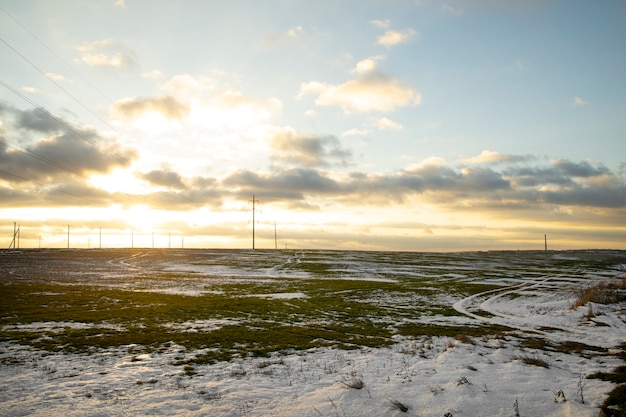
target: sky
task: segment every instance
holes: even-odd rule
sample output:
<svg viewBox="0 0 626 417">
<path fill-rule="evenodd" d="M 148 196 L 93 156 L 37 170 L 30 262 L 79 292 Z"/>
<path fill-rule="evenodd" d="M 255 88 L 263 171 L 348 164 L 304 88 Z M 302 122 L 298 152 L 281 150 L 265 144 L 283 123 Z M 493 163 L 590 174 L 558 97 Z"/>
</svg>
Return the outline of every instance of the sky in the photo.
<svg viewBox="0 0 626 417">
<path fill-rule="evenodd" d="M 19 247 L 196 247 L 438 251 L 544 249 L 546 235 L 549 249 L 626 248 L 626 4 L 622 1 L 404 0 L 320 1 L 273 0 L 261 1 L 0 0 L 0 242 L 8 249 L 19 226 Z"/>
</svg>

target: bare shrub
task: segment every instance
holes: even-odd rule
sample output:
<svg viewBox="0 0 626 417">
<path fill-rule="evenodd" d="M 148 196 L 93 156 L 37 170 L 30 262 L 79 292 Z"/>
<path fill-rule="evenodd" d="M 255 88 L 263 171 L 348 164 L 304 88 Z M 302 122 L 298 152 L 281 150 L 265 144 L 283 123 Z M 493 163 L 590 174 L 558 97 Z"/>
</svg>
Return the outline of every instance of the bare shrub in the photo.
<svg viewBox="0 0 626 417">
<path fill-rule="evenodd" d="M 344 381 L 342 382 L 345 387 L 351 389 L 360 389 L 364 388 L 365 385 L 361 378 L 353 378 L 352 380 L 348 381 Z"/>
<path fill-rule="evenodd" d="M 522 362 L 523 362 L 528 365 L 541 366 L 539 367 L 549 368 L 549 364 L 544 360 L 536 357 L 530 357 L 526 356 L 521 358 Z"/>
<path fill-rule="evenodd" d="M 471 385 L 470 381 L 465 377 L 461 377 L 457 382 L 457 386 L 464 385 Z"/>
<path fill-rule="evenodd" d="M 469 344 L 473 344 L 473 338 L 466 334 L 457 334 L 455 337 L 456 340 L 460 342 Z"/>
<path fill-rule="evenodd" d="M 393 398 L 389 400 L 391 403 L 394 409 L 396 409 L 402 412 L 408 412 L 409 408 L 410 407 L 406 405 L 396 399 L 393 399 Z"/>
<path fill-rule="evenodd" d="M 576 292 L 576 298 L 571 308 L 576 308 L 585 305 L 589 303 L 608 304 L 618 303 L 626 300 L 626 280 L 620 279 L 609 279 L 601 282 L 593 286 L 581 289 Z"/>
</svg>

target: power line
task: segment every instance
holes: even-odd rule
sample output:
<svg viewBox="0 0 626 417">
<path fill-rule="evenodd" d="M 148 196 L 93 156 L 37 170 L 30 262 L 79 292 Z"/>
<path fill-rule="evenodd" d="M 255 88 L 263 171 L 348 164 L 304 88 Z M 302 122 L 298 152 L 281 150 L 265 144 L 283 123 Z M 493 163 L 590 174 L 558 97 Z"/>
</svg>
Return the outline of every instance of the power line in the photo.
<svg viewBox="0 0 626 417">
<path fill-rule="evenodd" d="M 0 10 L 1 10 L 14 21 L 32 37 L 41 45 L 44 47 L 69 69 L 82 79 L 86 83 L 96 91 L 104 98 L 109 102 L 113 101 L 109 98 L 99 89 L 85 77 L 72 66 L 69 64 L 58 54 L 23 24 L 7 11 L 0 4 Z"/>
<path fill-rule="evenodd" d="M 54 120 L 58 123 L 70 130 L 99 149 L 102 153 L 107 155 L 114 159 L 123 165 L 127 163 L 127 160 L 114 153 L 102 148 L 99 144 L 61 119 L 57 118 L 44 108 L 20 92 L 0 79 L 0 84 Z M 97 114 L 90 109 L 76 97 L 64 88 L 45 72 L 5 40 L 0 38 L 1 41 L 16 54 L 40 73 L 87 111 L 119 135 L 123 136 L 118 130 Z M 0 9 L 22 27 L 26 31 L 74 72 L 88 84 L 102 95 L 108 102 L 112 101 L 107 97 L 98 89 L 77 71 L 67 63 L 47 45 L 36 36 L 21 23 L 0 6 Z M 149 173 L 145 175 L 155 184 L 162 184 L 161 180 Z M 185 199 L 189 201 L 193 201 L 190 197 L 184 194 L 179 194 Z"/>
<path fill-rule="evenodd" d="M 67 191 L 63 190 L 58 187 L 50 189 L 58 192 L 69 195 L 73 197 L 85 200 L 102 206 L 107 206 L 103 202 L 94 200 L 84 196 Z M 37 182 L 19 175 L 14 174 L 4 170 L 0 169 L 0 174 L 2 174 L 33 183 L 40 186 L 44 188 L 50 188 L 50 186 L 42 183 Z"/>
<path fill-rule="evenodd" d="M 57 168 L 81 177 L 86 178 L 82 175 L 76 171 L 58 162 L 41 155 L 33 151 L 27 149 L 23 149 L 14 143 L 2 136 L 0 136 L 0 145 L 4 146 L 26 155 Z M 9 143 L 14 146 L 6 144 Z"/>
</svg>

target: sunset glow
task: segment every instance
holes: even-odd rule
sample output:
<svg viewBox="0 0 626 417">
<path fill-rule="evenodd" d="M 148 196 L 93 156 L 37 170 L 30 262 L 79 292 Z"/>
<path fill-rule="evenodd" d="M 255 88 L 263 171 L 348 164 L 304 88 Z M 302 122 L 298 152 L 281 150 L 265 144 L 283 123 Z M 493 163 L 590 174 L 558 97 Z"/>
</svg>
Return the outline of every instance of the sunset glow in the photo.
<svg viewBox="0 0 626 417">
<path fill-rule="evenodd" d="M 251 248 L 253 224 L 257 247 L 447 251 L 503 249 L 543 249 L 546 234 L 551 249 L 626 248 L 626 53 L 626 5 L 622 2 L 585 3 L 455 0 L 335 2 L 243 1 L 94 1 L 5 1 L 0 8 L 0 49 L 2 53 L 0 109 L 0 244 L 8 249 L 19 226 L 19 247 L 183 247 Z"/>
</svg>

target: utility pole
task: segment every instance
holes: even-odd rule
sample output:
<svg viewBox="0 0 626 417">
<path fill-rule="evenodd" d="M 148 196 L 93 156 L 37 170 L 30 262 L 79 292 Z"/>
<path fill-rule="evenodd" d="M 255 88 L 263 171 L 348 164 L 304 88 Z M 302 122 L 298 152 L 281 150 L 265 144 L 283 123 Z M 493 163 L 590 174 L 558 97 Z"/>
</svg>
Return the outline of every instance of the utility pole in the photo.
<svg viewBox="0 0 626 417">
<path fill-rule="evenodd" d="M 17 227 L 17 226 L 16 222 L 14 222 L 14 232 L 12 241 L 9 247 L 9 248 L 13 248 L 14 251 L 16 248 Z"/>
<path fill-rule="evenodd" d="M 252 223 L 252 249 L 255 250 L 255 218 L 256 204 L 259 201 L 255 199 L 255 195 L 253 195 L 252 204 L 252 218 L 253 216 Z"/>
<path fill-rule="evenodd" d="M 70 246 L 70 225 L 67 225 L 67 247 L 69 250 Z"/>
<path fill-rule="evenodd" d="M 544 235 L 544 246 L 546 252 L 548 250 L 547 241 L 547 235 Z"/>
</svg>

